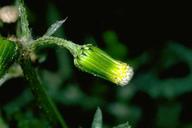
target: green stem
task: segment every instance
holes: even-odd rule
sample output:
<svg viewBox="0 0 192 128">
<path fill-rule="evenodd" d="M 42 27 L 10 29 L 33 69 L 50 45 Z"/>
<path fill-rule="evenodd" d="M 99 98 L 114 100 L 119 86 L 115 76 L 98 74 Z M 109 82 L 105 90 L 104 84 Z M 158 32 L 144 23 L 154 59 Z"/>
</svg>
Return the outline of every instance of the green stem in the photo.
<svg viewBox="0 0 192 128">
<path fill-rule="evenodd" d="M 32 46 L 31 46 L 33 51 L 35 51 L 35 50 L 40 48 L 45 47 L 52 45 L 63 47 L 69 50 L 73 56 L 76 56 L 78 52 L 78 51 L 81 47 L 81 46 L 72 42 L 61 38 L 48 36 L 43 36 L 45 37 L 42 37 L 38 39 L 33 42 L 32 41 Z"/>
<path fill-rule="evenodd" d="M 31 88 L 32 92 L 35 97 L 35 98 L 39 104 L 39 108 L 43 110 L 50 121 L 54 126 L 54 127 L 58 127 L 67 128 L 67 126 L 65 122 L 57 109 L 55 105 L 51 99 L 47 94 L 44 88 L 41 84 L 39 80 L 36 72 L 32 66 L 31 61 L 30 61 L 28 56 L 24 56 L 22 60 L 21 59 L 21 64 L 24 74 L 25 77 L 28 83 L 30 88 Z"/>
<path fill-rule="evenodd" d="M 27 18 L 27 12 L 24 6 L 24 0 L 17 0 L 17 6 L 19 10 L 20 19 L 19 26 L 17 29 L 19 30 L 16 30 L 21 32 L 16 33 L 20 35 L 16 35 L 22 38 L 22 40 L 27 41 L 25 40 L 30 40 L 31 38 L 31 33 L 29 28 L 29 24 Z"/>
</svg>

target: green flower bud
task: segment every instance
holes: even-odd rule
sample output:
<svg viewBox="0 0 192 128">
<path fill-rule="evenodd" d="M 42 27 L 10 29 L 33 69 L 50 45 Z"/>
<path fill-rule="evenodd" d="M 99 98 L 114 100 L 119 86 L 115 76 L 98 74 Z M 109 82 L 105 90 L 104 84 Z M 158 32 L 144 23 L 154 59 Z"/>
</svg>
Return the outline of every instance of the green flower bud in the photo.
<svg viewBox="0 0 192 128">
<path fill-rule="evenodd" d="M 109 56 L 108 54 L 96 47 L 90 44 L 86 45 L 81 46 L 75 57 L 74 62 L 76 66 L 77 67 L 83 71 L 93 74 L 93 75 L 101 77 L 114 83 L 121 86 L 128 84 L 133 75 L 133 71 L 132 67 L 131 67 L 125 63 L 122 62 L 114 59 Z"/>
<path fill-rule="evenodd" d="M 14 61 L 14 60 L 16 57 L 18 52 L 18 48 L 16 43 L 2 38 L 0 38 L 0 78 L 4 75 L 9 67 Z"/>
</svg>

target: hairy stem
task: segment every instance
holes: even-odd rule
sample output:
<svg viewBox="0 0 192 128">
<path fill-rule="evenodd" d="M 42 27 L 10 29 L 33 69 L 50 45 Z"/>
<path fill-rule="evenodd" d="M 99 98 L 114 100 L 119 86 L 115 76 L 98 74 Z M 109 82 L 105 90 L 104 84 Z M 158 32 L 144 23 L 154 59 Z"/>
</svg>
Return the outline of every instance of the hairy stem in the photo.
<svg viewBox="0 0 192 128">
<path fill-rule="evenodd" d="M 33 51 L 35 51 L 35 50 L 40 48 L 45 47 L 52 45 L 63 47 L 69 50 L 73 56 L 76 56 L 78 51 L 81 47 L 81 46 L 72 42 L 61 38 L 56 37 L 52 37 L 44 36 L 46 37 L 42 37 L 36 40 L 32 43 L 32 47 L 31 45 Z"/>
<path fill-rule="evenodd" d="M 27 18 L 27 14 L 26 10 L 24 6 L 24 0 L 17 0 L 17 6 L 19 10 L 20 20 L 19 25 L 17 29 L 18 33 L 17 33 L 18 35 L 17 36 L 22 38 L 22 40 L 27 41 L 25 40 L 30 40 L 31 36 L 31 33 L 29 28 L 29 24 Z"/>
<path fill-rule="evenodd" d="M 21 59 L 21 64 L 23 71 L 25 77 L 28 83 L 30 88 L 31 88 L 32 92 L 36 99 L 40 109 L 41 109 L 45 112 L 46 116 L 50 121 L 53 125 L 54 127 L 58 127 L 67 128 L 67 126 L 65 122 L 60 114 L 57 109 L 55 105 L 51 99 L 47 94 L 44 88 L 40 82 L 39 80 L 36 72 L 32 66 L 31 61 L 30 61 L 28 56 L 24 56 L 22 60 Z"/>
</svg>

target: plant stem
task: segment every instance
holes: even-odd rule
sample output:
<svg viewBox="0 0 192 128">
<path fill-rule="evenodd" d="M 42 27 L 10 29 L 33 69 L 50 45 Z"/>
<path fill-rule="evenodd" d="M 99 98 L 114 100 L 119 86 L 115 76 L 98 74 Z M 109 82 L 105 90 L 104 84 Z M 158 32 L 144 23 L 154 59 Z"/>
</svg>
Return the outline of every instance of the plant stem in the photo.
<svg viewBox="0 0 192 128">
<path fill-rule="evenodd" d="M 76 56 L 78 52 L 78 51 L 81 47 L 81 46 L 72 42 L 61 38 L 48 36 L 43 36 L 45 37 L 42 37 L 38 39 L 33 42 L 32 43 L 32 51 L 36 51 L 35 50 L 40 48 L 45 47 L 52 45 L 63 47 L 69 50 L 73 56 Z"/>
<path fill-rule="evenodd" d="M 17 6 L 19 10 L 20 20 L 19 28 L 16 29 L 20 29 L 16 31 L 20 31 L 17 36 L 22 38 L 22 40 L 27 41 L 25 40 L 30 40 L 31 36 L 31 33 L 29 28 L 29 24 L 27 18 L 27 12 L 24 6 L 24 0 L 17 0 Z"/>
<path fill-rule="evenodd" d="M 57 109 L 55 105 L 51 99 L 47 94 L 44 88 L 40 82 L 39 80 L 36 72 L 32 66 L 31 60 L 30 62 L 28 55 L 27 57 L 26 55 L 20 60 L 23 71 L 25 77 L 28 83 L 30 88 L 31 88 L 32 92 L 35 97 L 35 98 L 39 104 L 39 108 L 43 110 L 50 121 L 53 125 L 54 127 L 58 127 L 67 128 L 67 126 L 65 122 Z"/>
</svg>

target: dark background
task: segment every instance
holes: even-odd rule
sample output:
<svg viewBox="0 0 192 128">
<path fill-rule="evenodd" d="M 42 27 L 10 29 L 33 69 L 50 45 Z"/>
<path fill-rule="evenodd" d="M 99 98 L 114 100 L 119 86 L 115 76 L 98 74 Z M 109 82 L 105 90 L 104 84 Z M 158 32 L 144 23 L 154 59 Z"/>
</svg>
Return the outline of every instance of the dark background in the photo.
<svg viewBox="0 0 192 128">
<path fill-rule="evenodd" d="M 40 75 L 60 110 L 69 127 L 90 127 L 94 112 L 99 105 L 102 109 L 103 113 L 105 127 L 110 127 L 128 121 L 133 127 L 140 128 L 188 128 L 192 127 L 192 113 L 191 109 L 192 105 L 190 101 L 192 97 L 192 65 L 191 20 L 191 8 L 181 3 L 142 2 L 136 1 L 98 1 L 94 0 L 88 1 L 63 0 L 35 1 L 26 0 L 29 20 L 34 39 L 39 37 L 44 34 L 49 26 L 56 21 L 68 17 L 68 19 L 55 35 L 70 40 L 79 44 L 92 43 L 103 49 L 115 58 L 128 63 L 134 67 L 135 71 L 135 75 L 130 84 L 124 87 L 118 87 L 111 83 L 106 81 L 81 72 L 74 67 L 72 56 L 65 50 L 49 48 L 44 50 L 48 57 L 45 62 L 36 65 L 40 70 Z M 27 89 L 22 78 L 7 81 L 0 89 L 0 108 L 2 105 L 2 112 L 5 117 L 9 115 L 5 109 L 9 104 L 15 100 L 15 96 L 19 96 Z M 30 100 L 21 107 L 25 109 L 20 112 L 32 112 L 35 119 L 39 111 L 30 103 L 34 100 Z M 5 27 L 1 28 L 1 33 L 5 35 L 11 34 L 14 29 L 13 25 L 5 24 Z M 6 117 L 4 121 L 17 125 L 15 118 L 10 119 Z M 10 1 L 1 1 L 0 6 L 10 4 Z M 17 87 L 11 84 L 15 82 L 19 83 Z M 25 110 L 27 105 L 30 110 Z M 64 61 L 60 61 L 63 57 Z M 27 116 L 23 113 L 23 117 Z M 45 82 L 49 79 L 51 81 Z"/>
</svg>

